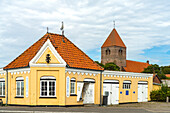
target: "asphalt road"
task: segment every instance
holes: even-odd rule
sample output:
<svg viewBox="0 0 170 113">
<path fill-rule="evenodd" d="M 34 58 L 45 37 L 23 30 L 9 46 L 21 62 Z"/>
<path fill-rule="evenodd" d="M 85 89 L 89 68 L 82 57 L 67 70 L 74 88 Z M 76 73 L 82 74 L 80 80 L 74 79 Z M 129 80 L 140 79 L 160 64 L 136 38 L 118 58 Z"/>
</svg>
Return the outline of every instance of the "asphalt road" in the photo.
<svg viewBox="0 0 170 113">
<path fill-rule="evenodd" d="M 30 107 L 14 106 L 0 107 L 0 112 L 5 113 L 5 112 L 12 113 L 57 113 L 62 112 L 73 113 L 77 112 L 76 113 L 80 112 L 79 113 L 85 112 L 83 113 L 94 113 L 98 112 L 103 113 L 170 113 L 170 103 L 154 103 L 148 102 L 150 103 L 144 103 L 126 104 L 118 105 L 103 107 L 96 106 L 80 107 Z"/>
</svg>

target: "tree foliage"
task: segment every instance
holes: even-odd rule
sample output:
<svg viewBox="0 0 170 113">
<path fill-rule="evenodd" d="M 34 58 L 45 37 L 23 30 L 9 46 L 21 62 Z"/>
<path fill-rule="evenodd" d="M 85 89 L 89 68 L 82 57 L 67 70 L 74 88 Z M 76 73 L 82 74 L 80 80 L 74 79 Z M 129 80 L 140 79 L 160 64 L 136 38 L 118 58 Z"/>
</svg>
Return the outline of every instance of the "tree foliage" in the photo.
<svg viewBox="0 0 170 113">
<path fill-rule="evenodd" d="M 120 71 L 119 65 L 118 67 L 115 63 L 107 63 L 104 65 L 104 69 L 109 70 Z"/>
<path fill-rule="evenodd" d="M 153 64 L 144 69 L 143 73 L 155 73 L 153 72 L 158 73 L 160 72 L 160 68 L 159 65 L 155 64 Z"/>
<path fill-rule="evenodd" d="M 144 69 L 145 70 L 141 73 L 156 73 L 159 77 L 161 79 L 166 79 L 166 77 L 163 70 L 162 71 L 163 67 L 160 67 L 160 66 L 156 64 L 153 64 L 151 65 Z"/>
<path fill-rule="evenodd" d="M 106 70 L 120 71 L 119 65 L 118 67 L 115 63 L 106 63 L 105 65 L 101 63 L 98 62 L 98 61 L 94 61 Z"/>
<path fill-rule="evenodd" d="M 99 61 L 95 61 L 97 64 L 104 68 L 104 65 L 103 64 L 98 62 Z"/>
<path fill-rule="evenodd" d="M 167 67 L 163 68 L 164 75 L 165 74 L 170 74 L 170 67 Z"/>
<path fill-rule="evenodd" d="M 162 85 L 161 89 L 152 91 L 150 95 L 152 101 L 166 101 L 166 97 L 170 97 L 170 87 L 169 89 L 167 85 Z"/>
</svg>

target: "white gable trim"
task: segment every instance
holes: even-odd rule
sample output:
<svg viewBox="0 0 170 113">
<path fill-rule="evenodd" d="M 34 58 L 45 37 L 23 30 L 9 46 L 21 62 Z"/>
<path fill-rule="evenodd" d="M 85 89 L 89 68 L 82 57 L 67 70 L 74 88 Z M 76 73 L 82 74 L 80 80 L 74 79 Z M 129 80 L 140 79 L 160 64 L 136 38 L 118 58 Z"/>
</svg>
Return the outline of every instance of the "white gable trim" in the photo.
<svg viewBox="0 0 170 113">
<path fill-rule="evenodd" d="M 34 57 L 29 63 L 29 66 L 32 67 L 66 67 L 66 63 L 59 54 L 56 50 L 48 38 L 47 40 L 38 52 Z M 43 54 L 48 47 L 54 55 L 60 63 L 61 64 L 36 64 L 36 63 L 38 60 Z"/>
</svg>

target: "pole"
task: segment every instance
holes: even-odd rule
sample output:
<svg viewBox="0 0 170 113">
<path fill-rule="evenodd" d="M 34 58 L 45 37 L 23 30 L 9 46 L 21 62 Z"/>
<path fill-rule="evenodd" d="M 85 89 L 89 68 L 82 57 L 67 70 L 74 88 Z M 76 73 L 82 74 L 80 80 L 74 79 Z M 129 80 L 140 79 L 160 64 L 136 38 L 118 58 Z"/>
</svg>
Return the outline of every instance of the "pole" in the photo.
<svg viewBox="0 0 170 113">
<path fill-rule="evenodd" d="M 102 72 L 101 70 L 100 77 L 100 106 L 102 106 Z"/>
<path fill-rule="evenodd" d="M 8 70 L 6 70 L 6 105 L 8 105 Z"/>
</svg>

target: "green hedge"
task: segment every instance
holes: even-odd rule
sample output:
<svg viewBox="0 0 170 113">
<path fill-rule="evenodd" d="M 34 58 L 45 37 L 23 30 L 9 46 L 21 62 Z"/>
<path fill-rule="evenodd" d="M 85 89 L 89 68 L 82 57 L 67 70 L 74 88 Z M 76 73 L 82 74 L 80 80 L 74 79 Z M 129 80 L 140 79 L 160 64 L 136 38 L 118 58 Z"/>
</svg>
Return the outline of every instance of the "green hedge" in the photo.
<svg viewBox="0 0 170 113">
<path fill-rule="evenodd" d="M 170 97 L 170 87 L 169 89 L 167 85 L 162 85 L 161 89 L 159 90 L 152 91 L 150 95 L 152 101 L 166 101 L 166 97 Z"/>
</svg>

